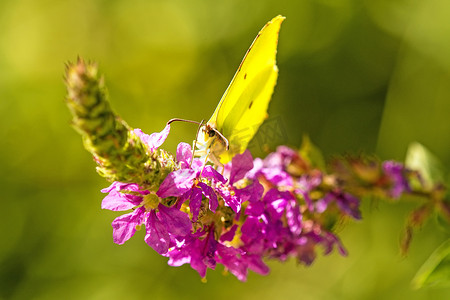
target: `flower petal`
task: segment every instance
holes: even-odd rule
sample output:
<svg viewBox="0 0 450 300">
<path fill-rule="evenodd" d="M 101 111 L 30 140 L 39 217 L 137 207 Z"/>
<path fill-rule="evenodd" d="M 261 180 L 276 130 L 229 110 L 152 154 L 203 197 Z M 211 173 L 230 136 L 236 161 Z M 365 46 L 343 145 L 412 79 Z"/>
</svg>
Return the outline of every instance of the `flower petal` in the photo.
<svg viewBox="0 0 450 300">
<path fill-rule="evenodd" d="M 101 208 L 110 210 L 115 211 L 123 211 L 131 209 L 141 203 L 143 198 L 139 196 L 135 195 L 127 194 L 121 192 L 114 189 L 102 200 Z"/>
<path fill-rule="evenodd" d="M 177 147 L 176 158 L 177 161 L 181 163 L 181 167 L 184 168 L 189 168 L 192 158 L 192 152 L 191 147 L 189 144 L 185 143 L 179 143 Z"/>
<path fill-rule="evenodd" d="M 170 131 L 170 126 L 168 123 L 166 126 L 161 132 L 157 133 L 153 133 L 150 135 L 143 133 L 141 129 L 135 128 L 134 132 L 142 141 L 143 142 L 148 145 L 149 149 L 153 152 L 154 151 L 163 144 L 168 135 Z"/>
<path fill-rule="evenodd" d="M 217 181 L 224 183 L 226 182 L 226 179 L 210 165 L 206 165 L 208 166 L 205 166 L 201 174 L 202 176 L 210 179 L 214 179 Z"/>
<path fill-rule="evenodd" d="M 191 267 L 198 272 L 201 277 L 206 277 L 207 266 L 203 261 L 203 257 L 201 251 L 203 247 L 202 241 L 195 239 L 188 239 L 188 242 L 186 243 L 179 249 L 172 250 L 168 252 L 169 260 L 168 264 L 172 266 L 177 266 L 181 265 L 185 263 L 190 263 Z"/>
<path fill-rule="evenodd" d="M 241 228 L 241 230 L 242 234 L 251 238 L 256 238 L 261 236 L 263 225 L 259 220 L 257 217 L 255 217 L 249 216 L 245 221 Z"/>
<path fill-rule="evenodd" d="M 124 183 L 118 181 L 114 181 L 110 186 L 101 190 L 102 193 L 108 193 L 115 189 L 116 189 L 116 187 L 121 185 L 122 184 Z M 121 188 L 117 189 L 120 190 L 120 189 Z"/>
<path fill-rule="evenodd" d="M 184 236 L 188 235 L 191 231 L 192 226 L 191 222 L 187 213 L 181 211 L 176 208 L 172 207 L 167 207 L 159 203 L 157 215 L 159 220 L 164 224 L 168 232 L 174 235 L 180 236 Z"/>
<path fill-rule="evenodd" d="M 230 185 L 231 185 L 244 177 L 248 171 L 250 171 L 253 167 L 253 159 L 251 153 L 247 149 L 244 153 L 234 156 L 232 160 L 232 164 L 230 178 Z"/>
<path fill-rule="evenodd" d="M 302 215 L 300 211 L 300 207 L 297 205 L 295 200 L 290 200 L 292 201 L 288 201 L 286 208 L 286 215 L 287 223 L 291 232 L 295 235 L 299 235 L 301 233 L 302 229 Z"/>
<path fill-rule="evenodd" d="M 179 197 L 180 196 L 192 188 L 194 178 L 196 177 L 196 171 L 189 169 L 180 169 L 170 173 L 164 180 L 160 186 L 159 190 L 157 191 L 157 195 L 162 198 L 165 198 L 171 196 Z"/>
<path fill-rule="evenodd" d="M 265 210 L 265 206 L 263 202 L 261 201 L 256 201 L 254 202 L 249 204 L 245 210 L 245 214 L 251 216 L 257 217 L 262 215 L 263 214 Z"/>
<path fill-rule="evenodd" d="M 292 187 L 293 183 L 292 176 L 291 176 L 286 172 L 278 168 L 264 168 L 260 171 L 261 175 L 262 173 L 266 179 L 272 183 L 278 186 L 283 186 Z"/>
<path fill-rule="evenodd" d="M 402 194 L 402 193 L 407 192 L 411 190 L 408 181 L 405 176 L 406 170 L 405 166 L 403 164 L 393 161 L 385 161 L 382 165 L 383 170 L 390 180 L 391 184 L 390 196 L 394 198 L 394 199 L 398 199 Z"/>
<path fill-rule="evenodd" d="M 242 202 L 248 201 L 251 202 L 255 202 L 261 200 L 264 191 L 264 187 L 259 183 L 260 182 L 256 180 L 251 184 L 242 189 L 237 190 L 236 192 L 238 192 Z"/>
<path fill-rule="evenodd" d="M 245 257 L 248 265 L 248 268 L 257 273 L 258 273 L 262 275 L 266 275 L 268 274 L 270 270 L 268 266 L 264 263 L 260 255 L 248 255 L 248 253 Z"/>
<path fill-rule="evenodd" d="M 193 222 L 197 222 L 198 216 L 200 210 L 202 199 L 202 192 L 200 188 L 194 187 L 191 191 L 189 197 L 189 207 L 192 214 L 192 218 Z"/>
<path fill-rule="evenodd" d="M 283 214 L 287 204 L 287 201 L 291 199 L 289 192 L 281 192 L 274 188 L 273 188 L 267 192 L 264 197 L 264 202 L 267 203 L 267 211 L 274 220 L 277 220 L 281 218 Z"/>
<path fill-rule="evenodd" d="M 360 209 L 359 210 L 360 203 L 359 199 L 350 194 L 346 193 L 342 193 L 335 195 L 338 207 L 345 213 L 349 215 L 358 220 L 360 220 L 362 217 Z"/>
<path fill-rule="evenodd" d="M 218 243 L 215 239 L 214 232 L 214 226 L 211 226 L 211 227 L 206 238 L 201 242 L 205 244 L 202 247 L 203 262 L 205 263 L 208 268 L 214 269 L 216 265 L 215 255 Z"/>
<path fill-rule="evenodd" d="M 242 258 L 242 252 L 238 249 L 231 247 L 227 247 L 221 244 L 217 244 L 217 254 L 220 258 L 217 260 L 221 263 L 234 275 L 241 281 L 246 281 L 248 272 L 247 267 L 248 266 Z"/>
<path fill-rule="evenodd" d="M 146 243 L 150 246 L 157 252 L 162 255 L 166 253 L 169 249 L 170 237 L 168 232 L 165 227 L 157 217 L 155 211 L 151 211 L 147 219 L 146 225 L 146 229 L 147 235 L 146 233 L 145 239 Z"/>
<path fill-rule="evenodd" d="M 223 242 L 228 241 L 232 241 L 235 235 L 236 231 L 239 225 L 235 224 L 226 232 L 221 234 L 220 241 Z"/>
<path fill-rule="evenodd" d="M 200 182 L 198 185 L 202 190 L 204 195 L 209 199 L 209 209 L 213 212 L 215 212 L 218 206 L 218 201 L 217 196 L 213 189 L 209 186 L 204 183 Z"/>
<path fill-rule="evenodd" d="M 113 237 L 114 243 L 118 244 L 122 244 L 132 237 L 136 231 L 136 226 L 141 225 L 143 221 L 145 209 L 142 206 L 131 213 L 123 215 L 118 217 L 112 222 L 113 232 Z"/>
<path fill-rule="evenodd" d="M 112 191 L 113 190 L 119 191 L 123 190 L 128 191 L 138 192 L 143 195 L 149 194 L 149 191 L 141 189 L 138 184 L 134 183 L 124 183 L 117 181 L 115 181 L 107 188 L 102 189 L 101 192 L 104 193 L 108 193 Z"/>
<path fill-rule="evenodd" d="M 226 205 L 230 207 L 235 213 L 239 213 L 239 212 L 241 208 L 241 201 L 237 194 L 235 192 L 224 186 L 225 187 L 220 188 L 217 190 L 224 200 Z"/>
<path fill-rule="evenodd" d="M 154 151 L 163 144 L 170 132 L 170 126 L 168 123 L 166 126 L 161 132 L 157 133 L 153 133 L 150 135 L 149 142 L 150 147 L 152 151 Z"/>
</svg>

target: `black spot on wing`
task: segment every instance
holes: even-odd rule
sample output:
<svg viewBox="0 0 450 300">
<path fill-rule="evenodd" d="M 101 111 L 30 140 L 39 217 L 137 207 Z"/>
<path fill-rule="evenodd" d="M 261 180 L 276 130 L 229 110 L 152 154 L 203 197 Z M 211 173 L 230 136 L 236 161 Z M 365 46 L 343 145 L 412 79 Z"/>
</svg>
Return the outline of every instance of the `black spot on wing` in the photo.
<svg viewBox="0 0 450 300">
<path fill-rule="evenodd" d="M 247 77 L 247 73 L 245 73 L 244 76 L 244 81 Z"/>
<path fill-rule="evenodd" d="M 253 104 L 253 101 L 251 101 L 249 105 L 248 109 L 252 109 L 251 108 Z"/>
</svg>

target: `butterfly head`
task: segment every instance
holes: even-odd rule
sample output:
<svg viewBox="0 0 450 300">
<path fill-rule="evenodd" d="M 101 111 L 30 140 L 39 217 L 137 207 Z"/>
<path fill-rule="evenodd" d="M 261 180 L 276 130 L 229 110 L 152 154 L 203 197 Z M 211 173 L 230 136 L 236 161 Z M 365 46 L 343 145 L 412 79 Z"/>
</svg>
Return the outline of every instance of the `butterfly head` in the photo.
<svg viewBox="0 0 450 300">
<path fill-rule="evenodd" d="M 224 156 L 229 149 L 229 143 L 227 138 L 219 131 L 217 129 L 214 123 L 207 122 L 200 131 L 197 137 L 196 146 L 197 144 L 196 156 L 200 156 L 202 158 L 208 157 L 210 161 L 217 165 L 221 165 L 220 161 L 222 161 L 221 156 Z"/>
</svg>

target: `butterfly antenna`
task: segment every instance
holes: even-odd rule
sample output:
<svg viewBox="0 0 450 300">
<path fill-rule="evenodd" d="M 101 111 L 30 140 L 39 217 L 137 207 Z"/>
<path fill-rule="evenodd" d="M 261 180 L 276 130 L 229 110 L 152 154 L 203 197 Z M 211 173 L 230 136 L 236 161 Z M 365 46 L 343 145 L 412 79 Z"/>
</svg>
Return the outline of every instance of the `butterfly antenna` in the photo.
<svg viewBox="0 0 450 300">
<path fill-rule="evenodd" d="M 202 124 L 196 121 L 184 119 L 179 118 L 175 118 L 170 120 L 167 123 L 167 125 L 172 124 L 170 123 L 178 121 L 192 123 L 201 125 Z"/>
<path fill-rule="evenodd" d="M 197 140 L 199 132 L 202 126 L 203 126 L 204 121 L 203 119 L 200 123 L 196 122 L 197 123 L 199 124 L 196 135 L 196 138 L 195 138 L 193 147 L 192 156 L 191 160 L 189 168 L 190 166 L 191 168 L 195 154 Z"/>
</svg>

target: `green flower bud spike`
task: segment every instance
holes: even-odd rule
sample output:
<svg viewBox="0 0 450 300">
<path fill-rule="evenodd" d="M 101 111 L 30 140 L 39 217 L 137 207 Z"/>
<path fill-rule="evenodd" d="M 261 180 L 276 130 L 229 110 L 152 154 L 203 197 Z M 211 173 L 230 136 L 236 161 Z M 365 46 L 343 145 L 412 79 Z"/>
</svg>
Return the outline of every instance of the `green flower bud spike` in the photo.
<svg viewBox="0 0 450 300">
<path fill-rule="evenodd" d="M 67 95 L 66 102 L 73 116 L 72 125 L 82 135 L 84 146 L 93 156 L 97 164 L 97 172 L 109 181 L 115 181 L 135 183 L 150 190 L 156 190 L 167 175 L 175 169 L 175 163 L 172 155 L 162 150 L 150 151 L 128 124 L 112 111 L 108 99 L 103 77 L 98 74 L 98 66 L 94 63 L 87 63 L 82 59 L 78 58 L 76 63 L 68 63 L 66 68 L 65 81 L 67 88 Z"/>
</svg>

